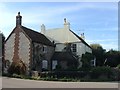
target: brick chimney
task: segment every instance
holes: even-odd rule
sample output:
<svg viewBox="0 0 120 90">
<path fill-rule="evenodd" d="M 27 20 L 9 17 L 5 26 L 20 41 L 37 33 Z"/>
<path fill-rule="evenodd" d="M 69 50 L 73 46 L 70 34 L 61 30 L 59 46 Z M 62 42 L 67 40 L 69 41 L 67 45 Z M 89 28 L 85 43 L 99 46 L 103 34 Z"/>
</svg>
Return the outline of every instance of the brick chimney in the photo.
<svg viewBox="0 0 120 90">
<path fill-rule="evenodd" d="M 20 12 L 18 12 L 18 15 L 16 17 L 16 26 L 20 26 L 19 25 L 21 26 L 22 20 L 22 16 L 20 16 Z"/>
</svg>

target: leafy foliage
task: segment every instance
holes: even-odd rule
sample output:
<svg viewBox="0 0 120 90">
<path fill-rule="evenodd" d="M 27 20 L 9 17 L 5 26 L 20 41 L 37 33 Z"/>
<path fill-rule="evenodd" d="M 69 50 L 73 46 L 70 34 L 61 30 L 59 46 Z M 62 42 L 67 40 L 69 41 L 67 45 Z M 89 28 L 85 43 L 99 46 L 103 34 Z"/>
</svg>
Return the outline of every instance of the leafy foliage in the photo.
<svg viewBox="0 0 120 90">
<path fill-rule="evenodd" d="M 93 54 L 96 58 L 96 65 L 99 66 L 103 66 L 104 64 L 105 59 L 106 57 L 105 56 L 106 50 L 102 48 L 103 47 L 99 44 L 91 44 L 90 46 L 92 47 L 93 53 Z"/>
<path fill-rule="evenodd" d="M 91 73 L 91 78 L 99 78 L 101 76 L 105 76 L 105 78 L 109 78 L 110 76 L 111 74 L 112 76 L 112 69 L 110 67 L 102 66 L 103 67 L 98 67 L 92 68 Z"/>
<path fill-rule="evenodd" d="M 112 50 L 113 49 L 109 50 L 106 54 L 106 56 L 107 60 L 106 65 L 108 65 L 112 67 L 116 67 L 119 63 L 120 65 L 120 51 Z"/>
<path fill-rule="evenodd" d="M 88 68 L 91 67 L 91 63 L 90 63 L 93 58 L 94 58 L 92 54 L 91 53 L 87 53 L 86 51 L 86 53 L 82 55 L 82 60 L 81 58 L 82 64 L 83 69 L 84 68 Z"/>
<path fill-rule="evenodd" d="M 24 63 L 20 60 L 21 61 L 12 62 L 11 66 L 9 67 L 8 72 L 10 74 L 15 74 L 13 73 L 20 75 L 21 74 L 25 74 L 26 70 L 26 67 Z"/>
<path fill-rule="evenodd" d="M 119 65 L 118 63 L 117 68 L 120 69 L 120 64 Z"/>
</svg>

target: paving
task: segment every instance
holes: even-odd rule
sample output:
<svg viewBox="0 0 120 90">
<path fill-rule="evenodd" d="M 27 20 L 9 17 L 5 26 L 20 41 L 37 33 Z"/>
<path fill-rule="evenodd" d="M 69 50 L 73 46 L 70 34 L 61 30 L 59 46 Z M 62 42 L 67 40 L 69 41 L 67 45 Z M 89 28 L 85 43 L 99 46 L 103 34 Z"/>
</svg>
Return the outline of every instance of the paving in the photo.
<svg viewBox="0 0 120 90">
<path fill-rule="evenodd" d="M 19 79 L 14 78 L 2 77 L 2 88 L 118 88 L 118 85 L 120 85 L 116 82 L 66 82 L 52 81 L 39 81 L 33 80 Z"/>
</svg>

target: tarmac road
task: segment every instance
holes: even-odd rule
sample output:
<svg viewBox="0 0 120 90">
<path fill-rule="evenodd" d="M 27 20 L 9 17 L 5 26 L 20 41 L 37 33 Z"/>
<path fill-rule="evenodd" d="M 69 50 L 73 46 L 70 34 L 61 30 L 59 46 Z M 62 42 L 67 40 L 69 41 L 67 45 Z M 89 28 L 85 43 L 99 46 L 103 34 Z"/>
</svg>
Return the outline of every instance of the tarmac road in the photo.
<svg viewBox="0 0 120 90">
<path fill-rule="evenodd" d="M 2 77 L 2 88 L 118 88 L 118 83 L 116 82 L 65 82 L 51 81 L 42 81 L 30 80 L 18 79 L 14 78 Z"/>
</svg>

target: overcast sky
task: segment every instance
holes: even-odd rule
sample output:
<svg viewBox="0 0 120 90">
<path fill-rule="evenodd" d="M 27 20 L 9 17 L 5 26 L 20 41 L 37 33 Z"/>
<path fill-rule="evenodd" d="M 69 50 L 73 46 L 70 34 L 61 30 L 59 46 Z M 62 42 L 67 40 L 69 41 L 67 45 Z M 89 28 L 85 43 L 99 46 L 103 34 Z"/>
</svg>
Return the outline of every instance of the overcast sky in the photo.
<svg viewBox="0 0 120 90">
<path fill-rule="evenodd" d="M 69 21 L 71 25 L 71 30 L 75 32 L 76 34 L 80 35 L 81 33 L 85 33 L 85 39 L 88 44 L 97 43 L 98 43 L 103 46 L 103 48 L 108 50 L 110 49 L 114 49 L 118 50 L 118 3 L 116 2 L 72 2 L 62 2 L 64 3 L 58 2 L 15 2 L 17 3 L 13 2 L 0 2 L 0 31 L 2 31 L 6 38 L 8 36 L 14 28 L 16 24 L 16 16 L 19 11 L 21 12 L 22 18 L 22 25 L 26 27 L 30 28 L 36 31 L 40 32 L 40 28 L 41 24 L 45 24 L 46 28 L 46 29 L 55 28 L 59 28 L 63 27 L 63 24 L 64 18 L 67 18 L 67 21 Z"/>
</svg>

